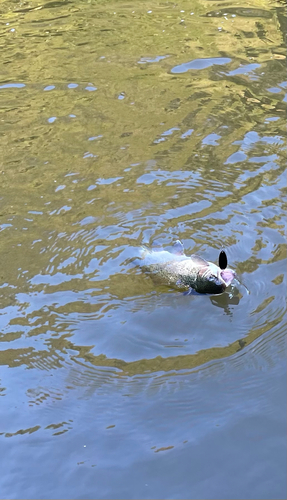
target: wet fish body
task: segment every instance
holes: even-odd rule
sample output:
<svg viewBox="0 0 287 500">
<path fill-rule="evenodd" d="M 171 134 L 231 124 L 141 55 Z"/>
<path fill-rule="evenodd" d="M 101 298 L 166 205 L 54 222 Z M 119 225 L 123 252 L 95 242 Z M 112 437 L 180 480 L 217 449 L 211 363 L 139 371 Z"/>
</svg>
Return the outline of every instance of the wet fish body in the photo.
<svg viewBox="0 0 287 500">
<path fill-rule="evenodd" d="M 219 294 L 224 292 L 226 288 L 230 285 L 236 274 L 230 269 L 222 269 L 215 264 L 207 261 L 199 256 L 194 254 L 189 257 L 184 254 L 183 246 L 179 240 L 174 245 L 172 253 L 166 250 L 156 250 L 142 249 L 142 268 L 146 271 L 157 277 L 160 281 L 172 287 L 192 289 L 199 293 Z"/>
</svg>

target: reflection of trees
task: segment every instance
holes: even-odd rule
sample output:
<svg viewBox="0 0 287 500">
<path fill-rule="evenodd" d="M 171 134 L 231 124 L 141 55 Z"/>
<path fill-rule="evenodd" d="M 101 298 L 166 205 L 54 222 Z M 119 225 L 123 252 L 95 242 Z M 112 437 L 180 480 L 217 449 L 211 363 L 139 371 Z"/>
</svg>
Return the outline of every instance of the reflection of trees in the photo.
<svg viewBox="0 0 287 500">
<path fill-rule="evenodd" d="M 5 91 L 5 130 L 2 143 L 1 239 L 2 281 L 11 285 L 1 289 L 1 308 L 14 304 L 17 293 L 50 294 L 52 290 L 63 294 L 75 291 L 87 292 L 83 300 L 71 300 L 68 312 L 105 315 L 110 301 L 114 307 L 121 307 L 121 299 L 151 292 L 151 284 L 135 276 L 124 263 L 128 247 L 140 245 L 143 235 L 181 233 L 181 237 L 190 238 L 189 224 L 192 219 L 192 236 L 198 248 L 203 245 L 218 246 L 224 242 L 227 233 L 215 234 L 212 230 L 228 224 L 231 228 L 235 205 L 240 212 L 240 204 L 245 196 L 257 193 L 261 186 L 274 186 L 286 167 L 283 144 L 268 144 L 263 135 L 285 137 L 285 108 L 281 93 L 273 94 L 266 90 L 272 85 L 276 86 L 286 79 L 285 61 L 286 19 L 283 6 L 272 9 L 262 1 L 262 9 L 227 8 L 208 13 L 209 3 L 192 2 L 197 16 L 186 19 L 186 31 L 180 24 L 179 11 L 160 4 L 149 17 L 142 5 L 131 18 L 130 9 L 123 7 L 123 16 L 113 20 L 113 6 L 107 3 L 79 4 L 80 14 L 70 12 L 65 22 L 66 4 L 58 5 L 62 29 L 49 39 L 54 48 L 59 44 L 75 47 L 80 32 L 82 51 L 75 54 L 78 67 L 67 59 L 65 49 L 58 51 L 58 66 L 51 64 L 48 44 L 35 20 L 38 15 L 51 17 L 52 5 L 40 11 L 27 10 L 16 28 L 40 30 L 35 50 L 35 37 L 25 36 L 24 54 L 38 53 L 31 67 L 30 57 L 23 57 L 19 79 L 25 80 L 26 88 Z M 75 352 L 75 359 L 98 366 L 115 367 L 130 375 L 147 371 L 188 369 L 236 353 L 240 342 L 191 355 L 165 359 L 158 358 L 131 363 L 92 354 L 90 349 L 71 343 L 72 328 L 63 322 L 57 325 L 50 309 L 38 308 L 38 325 L 30 325 L 26 305 L 22 305 L 22 320 L 18 309 L 3 336 L 10 343 L 24 333 L 36 337 L 46 333 L 48 350 L 31 347 L 8 349 L 0 353 L 1 364 L 58 367 L 65 362 L 67 348 Z M 219 56 L 232 58 L 231 64 L 175 75 L 170 72 L 172 67 L 194 59 Z M 256 130 L 262 140 L 246 149 L 246 160 L 228 164 L 227 159 L 241 148 L 241 142 L 251 130 Z M 254 241 L 267 225 L 280 233 L 280 215 L 270 215 L 264 222 L 254 223 Z M 263 263 L 255 247 L 252 257 L 238 264 L 238 272 L 252 273 Z M 56 285 L 30 284 L 35 277 L 43 275 L 54 278 L 59 274 L 75 278 Z M 19 73 L 11 61 L 12 46 L 10 41 L 3 49 L 3 61 L 7 63 L 7 81 Z M 252 156 L 277 155 L 272 168 L 261 170 L 261 164 L 251 162 Z M 170 56 L 155 64 L 138 64 L 141 55 L 150 53 Z M 99 88 L 96 93 L 88 93 L 81 79 L 87 69 Z M 285 246 L 279 243 L 266 264 L 285 259 Z M 159 169 L 163 174 L 148 185 L 137 181 L 142 175 Z M 234 69 L 253 63 L 261 65 L 248 74 L 230 74 Z M 79 77 L 79 87 L 74 92 L 66 89 L 72 72 Z M 246 339 L 247 345 L 267 330 L 263 328 L 249 332 Z M 203 199 L 210 203 L 191 217 L 189 205 L 197 206 Z M 219 136 L 216 146 L 201 142 L 211 133 Z M 273 203 L 283 212 L 280 188 Z M 47 124 L 47 117 L 58 115 L 57 128 Z M 268 132 L 261 130 L 268 116 L 280 118 L 268 124 Z M 82 157 L 88 148 L 98 157 L 90 161 Z M 99 62 L 96 57 L 104 51 L 111 63 Z M 57 86 L 52 93 L 42 91 L 47 82 Z M 88 138 L 96 133 L 104 135 L 101 140 L 88 142 Z M 124 89 L 126 97 L 122 103 L 115 96 Z M 120 180 L 105 185 L 101 180 L 119 177 Z M 90 224 L 81 222 L 89 215 L 95 217 Z M 235 243 L 238 237 L 233 231 L 228 242 Z M 77 120 L 70 120 L 69 115 L 74 108 Z M 55 186 L 66 185 L 65 189 L 55 192 Z M 89 25 L 92 13 L 98 21 Z M 263 208 L 259 199 L 254 211 Z M 220 21 L 224 30 L 217 36 Z M 243 207 L 248 216 L 251 207 Z M 180 172 L 188 173 L 180 179 Z"/>
<path fill-rule="evenodd" d="M 280 31 L 282 36 L 283 42 L 282 47 L 284 50 L 285 55 L 286 53 L 286 39 L 287 27 L 286 6 L 286 0 L 278 0 L 279 3 L 282 3 L 283 7 L 275 7 L 275 9 L 277 17 L 279 23 Z"/>
</svg>

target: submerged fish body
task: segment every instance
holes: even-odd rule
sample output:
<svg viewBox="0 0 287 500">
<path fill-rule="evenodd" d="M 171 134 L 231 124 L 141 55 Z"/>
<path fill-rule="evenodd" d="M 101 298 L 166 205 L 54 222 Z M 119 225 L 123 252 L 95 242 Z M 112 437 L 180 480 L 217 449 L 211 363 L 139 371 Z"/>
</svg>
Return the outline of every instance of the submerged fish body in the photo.
<svg viewBox="0 0 287 500">
<path fill-rule="evenodd" d="M 195 254 L 189 257 L 184 254 L 182 245 L 178 240 L 174 246 L 176 253 L 163 250 L 156 250 L 142 249 L 142 266 L 144 270 L 154 275 L 164 283 L 172 287 L 185 288 L 192 289 L 199 293 L 220 294 L 230 285 L 235 275 L 234 271 L 226 268 L 222 269 L 213 263 L 209 262 Z"/>
</svg>

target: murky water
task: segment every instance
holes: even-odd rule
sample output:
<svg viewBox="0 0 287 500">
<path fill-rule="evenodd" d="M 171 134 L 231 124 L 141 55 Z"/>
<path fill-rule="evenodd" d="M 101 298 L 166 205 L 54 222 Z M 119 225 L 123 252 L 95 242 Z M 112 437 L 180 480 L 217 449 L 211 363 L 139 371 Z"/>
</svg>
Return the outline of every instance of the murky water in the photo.
<svg viewBox="0 0 287 500">
<path fill-rule="evenodd" d="M 285 46 L 286 18 L 283 2 L 228 3 L 202 0 L 190 2 L 108 2 L 104 1 L 18 2 L 8 1 L 1 3 L 1 72 L 0 93 L 1 175 L 0 208 L 1 237 L 0 382 L 1 408 L 0 420 L 1 498 L 215 498 L 286 499 L 286 50 Z M 216 263 L 220 248 L 226 248 L 230 264 L 250 292 L 237 284 L 221 296 L 188 296 L 157 283 L 131 263 L 141 245 L 159 244 L 166 248 L 177 238 L 183 241 L 187 254 L 196 253 Z"/>
</svg>

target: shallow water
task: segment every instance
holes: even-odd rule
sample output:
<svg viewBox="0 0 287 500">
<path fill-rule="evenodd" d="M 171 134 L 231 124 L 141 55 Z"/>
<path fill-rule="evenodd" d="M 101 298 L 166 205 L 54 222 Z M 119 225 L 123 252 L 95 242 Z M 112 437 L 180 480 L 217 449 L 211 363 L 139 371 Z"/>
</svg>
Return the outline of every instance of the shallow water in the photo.
<svg viewBox="0 0 287 500">
<path fill-rule="evenodd" d="M 283 2 L 228 3 L 203 0 L 178 4 L 170 2 L 10 2 L 1 3 L 0 31 L 2 42 L 0 96 L 1 175 L 0 208 L 1 238 L 0 383 L 1 407 L 0 422 L 1 498 L 217 498 L 286 499 L 286 39 L 286 14 Z M 216 263 L 220 249 L 226 248 L 229 263 L 248 290 L 237 283 L 221 296 L 188 296 L 157 283 L 132 264 L 140 246 L 155 242 L 167 249 L 177 239 L 183 241 L 187 255 L 194 253 Z"/>
</svg>

